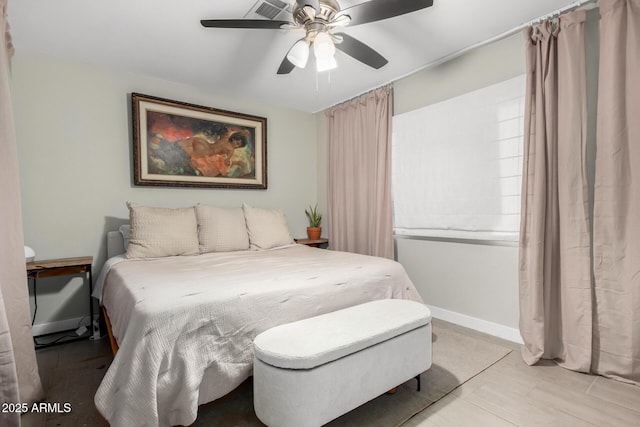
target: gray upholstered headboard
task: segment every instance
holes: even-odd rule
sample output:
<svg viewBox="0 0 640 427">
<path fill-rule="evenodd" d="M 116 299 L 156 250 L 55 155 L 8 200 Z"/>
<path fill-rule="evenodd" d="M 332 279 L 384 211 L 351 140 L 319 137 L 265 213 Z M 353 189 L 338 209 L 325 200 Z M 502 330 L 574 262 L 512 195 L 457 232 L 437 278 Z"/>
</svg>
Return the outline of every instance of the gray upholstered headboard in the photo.
<svg viewBox="0 0 640 427">
<path fill-rule="evenodd" d="M 107 257 L 110 258 L 114 256 L 124 254 L 125 252 L 124 244 L 124 240 L 122 234 L 118 231 L 109 231 L 107 234 Z"/>
</svg>

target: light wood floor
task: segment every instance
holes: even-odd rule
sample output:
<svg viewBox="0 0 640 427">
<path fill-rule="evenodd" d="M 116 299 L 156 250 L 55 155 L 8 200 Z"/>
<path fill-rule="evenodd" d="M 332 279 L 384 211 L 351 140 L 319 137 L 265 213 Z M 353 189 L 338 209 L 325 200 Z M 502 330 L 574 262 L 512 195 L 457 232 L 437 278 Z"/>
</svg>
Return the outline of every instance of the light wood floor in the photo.
<svg viewBox="0 0 640 427">
<path fill-rule="evenodd" d="M 443 322 L 438 323 L 475 336 L 481 336 L 490 341 L 512 348 L 513 352 L 461 386 L 407 422 L 402 427 L 465 426 L 483 427 L 515 426 L 550 427 L 587 426 L 640 427 L 640 387 L 635 386 L 598 376 L 576 373 L 560 367 L 549 361 L 544 361 L 535 366 L 528 366 L 521 359 L 519 345 Z"/>
<path fill-rule="evenodd" d="M 520 426 L 551 426 L 555 427 L 586 426 L 640 427 L 640 388 L 601 377 L 576 373 L 561 368 L 550 362 L 545 362 L 533 367 L 528 366 L 521 361 L 518 345 L 440 321 L 433 321 L 442 327 L 446 327 L 514 349 L 510 354 L 461 386 L 405 423 L 402 427 L 465 426 L 481 427 Z M 96 411 L 93 405 L 93 396 L 110 360 L 110 350 L 107 338 L 96 342 L 81 341 L 38 350 L 37 354 L 44 386 L 48 389 L 48 396 L 66 396 L 55 399 L 74 400 L 74 413 L 45 418 L 37 414 L 29 414 L 22 419 L 22 427 L 75 426 L 105 426 L 96 416 Z"/>
</svg>

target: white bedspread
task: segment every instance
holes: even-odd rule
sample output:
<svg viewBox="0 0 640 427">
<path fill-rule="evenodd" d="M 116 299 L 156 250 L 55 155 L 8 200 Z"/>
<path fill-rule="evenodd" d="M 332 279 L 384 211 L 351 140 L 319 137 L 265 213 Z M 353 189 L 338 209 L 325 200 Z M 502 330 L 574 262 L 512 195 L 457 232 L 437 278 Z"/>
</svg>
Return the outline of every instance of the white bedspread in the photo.
<svg viewBox="0 0 640 427">
<path fill-rule="evenodd" d="M 112 266 L 105 278 L 102 302 L 109 314 L 114 334 L 120 347 L 95 396 L 95 405 L 113 427 L 190 425 L 196 420 L 198 405 L 221 397 L 234 389 L 252 374 L 253 340 L 257 334 L 271 327 L 377 299 L 396 298 L 422 301 L 402 266 L 391 260 L 296 245 L 282 250 L 214 253 L 188 257 L 172 257 L 149 260 L 125 260 Z"/>
</svg>

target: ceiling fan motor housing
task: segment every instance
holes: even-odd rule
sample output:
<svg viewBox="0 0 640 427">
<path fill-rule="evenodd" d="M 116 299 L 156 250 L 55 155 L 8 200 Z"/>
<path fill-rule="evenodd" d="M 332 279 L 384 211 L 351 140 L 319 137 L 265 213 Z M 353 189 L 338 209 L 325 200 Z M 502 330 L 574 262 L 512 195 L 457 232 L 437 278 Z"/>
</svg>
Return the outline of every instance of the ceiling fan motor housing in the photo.
<svg viewBox="0 0 640 427">
<path fill-rule="evenodd" d="M 298 2 L 294 3 L 292 11 L 294 22 L 307 30 L 307 40 L 312 41 L 319 32 L 327 31 L 327 26 L 336 16 L 340 10 L 339 4 L 334 0 L 321 0 L 319 3 L 319 11 L 314 10 L 310 17 L 310 14 L 304 9 L 299 7 Z"/>
</svg>

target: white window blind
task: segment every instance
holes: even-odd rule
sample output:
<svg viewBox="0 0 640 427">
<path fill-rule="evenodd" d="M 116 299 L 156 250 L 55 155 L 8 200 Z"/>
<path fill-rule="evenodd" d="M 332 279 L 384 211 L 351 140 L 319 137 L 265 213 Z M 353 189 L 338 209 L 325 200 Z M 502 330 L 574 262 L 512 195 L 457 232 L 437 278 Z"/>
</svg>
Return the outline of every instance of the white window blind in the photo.
<svg viewBox="0 0 640 427">
<path fill-rule="evenodd" d="M 396 234 L 498 240 L 517 240 L 519 232 L 524 119 L 525 75 L 518 77 L 413 111 L 395 116 L 393 120 L 392 189 L 394 201 L 394 230 Z"/>
</svg>

